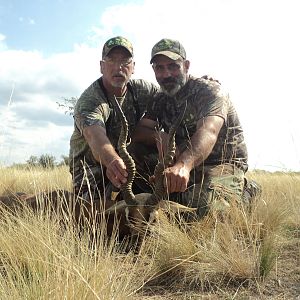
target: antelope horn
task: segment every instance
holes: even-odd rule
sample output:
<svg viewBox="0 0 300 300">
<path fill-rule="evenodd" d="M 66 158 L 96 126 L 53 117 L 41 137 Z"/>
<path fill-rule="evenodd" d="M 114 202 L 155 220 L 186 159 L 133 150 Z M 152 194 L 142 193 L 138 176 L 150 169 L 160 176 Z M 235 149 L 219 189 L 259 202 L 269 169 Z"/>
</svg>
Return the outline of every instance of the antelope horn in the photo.
<svg viewBox="0 0 300 300">
<path fill-rule="evenodd" d="M 155 178 L 154 193 L 149 199 L 147 203 L 149 205 L 155 205 L 164 198 L 166 192 L 164 184 L 164 172 L 165 168 L 169 167 L 173 160 L 175 156 L 176 147 L 175 138 L 176 132 L 182 121 L 187 107 L 187 103 L 186 100 L 183 109 L 181 109 L 179 114 L 174 123 L 171 127 L 169 131 L 169 137 L 167 151 L 166 155 L 164 157 L 163 161 L 159 161 L 159 162 L 155 168 L 154 173 Z"/>
<path fill-rule="evenodd" d="M 121 123 L 121 130 L 120 135 L 118 141 L 118 149 L 120 157 L 122 158 L 125 164 L 128 175 L 126 183 L 121 185 L 121 190 L 125 201 L 128 206 L 136 205 L 138 204 L 132 191 L 132 187 L 133 181 L 135 177 L 136 170 L 134 161 L 128 152 L 126 146 L 127 146 L 128 128 L 128 123 L 124 114 L 116 97 L 114 95 L 113 101 L 112 101 L 117 113 Z"/>
</svg>

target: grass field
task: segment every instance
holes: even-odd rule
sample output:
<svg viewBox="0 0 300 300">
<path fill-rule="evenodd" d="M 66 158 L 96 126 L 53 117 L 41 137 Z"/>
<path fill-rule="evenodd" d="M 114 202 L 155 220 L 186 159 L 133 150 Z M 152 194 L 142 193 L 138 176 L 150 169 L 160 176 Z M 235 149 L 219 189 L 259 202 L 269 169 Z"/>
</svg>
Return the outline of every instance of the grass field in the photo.
<svg viewBox="0 0 300 300">
<path fill-rule="evenodd" d="M 300 173 L 279 173 L 253 172 L 248 175 L 258 181 L 263 186 L 263 195 L 254 203 L 251 213 L 233 205 L 229 216 L 226 220 L 221 221 L 208 217 L 198 222 L 187 224 L 177 216 L 167 216 L 161 212 L 159 222 L 150 228 L 148 237 L 143 244 L 139 255 L 122 251 L 122 246 L 113 239 L 108 239 L 102 231 L 93 233 L 97 238 L 97 243 L 91 241 L 91 228 L 83 232 L 79 238 L 74 225 L 66 216 L 34 213 L 29 210 L 22 211 L 16 215 L 1 209 L 0 230 L 0 299 L 120 299 L 251 299 L 297 299 L 300 294 Z M 36 193 L 47 190 L 62 189 L 71 190 L 71 180 L 66 167 L 50 169 L 39 169 L 25 170 L 14 168 L 1 168 L 0 196 L 15 192 Z"/>
</svg>

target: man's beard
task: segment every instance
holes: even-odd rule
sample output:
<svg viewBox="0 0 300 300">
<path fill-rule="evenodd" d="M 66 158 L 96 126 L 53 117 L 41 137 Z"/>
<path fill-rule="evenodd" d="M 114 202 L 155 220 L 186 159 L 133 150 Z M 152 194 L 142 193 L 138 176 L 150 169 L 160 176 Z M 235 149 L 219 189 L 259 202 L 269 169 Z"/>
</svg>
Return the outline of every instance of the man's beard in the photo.
<svg viewBox="0 0 300 300">
<path fill-rule="evenodd" d="M 120 80 L 112 80 L 111 85 L 116 88 L 122 88 L 126 85 L 129 80 L 125 74 L 119 73 L 121 74 L 116 74 L 115 76 L 119 75 Z"/>
<path fill-rule="evenodd" d="M 160 85 L 162 92 L 169 96 L 173 96 L 185 85 L 186 81 L 187 81 L 185 76 L 183 75 L 181 75 L 175 78 L 170 77 L 165 79 L 160 82 Z"/>
</svg>

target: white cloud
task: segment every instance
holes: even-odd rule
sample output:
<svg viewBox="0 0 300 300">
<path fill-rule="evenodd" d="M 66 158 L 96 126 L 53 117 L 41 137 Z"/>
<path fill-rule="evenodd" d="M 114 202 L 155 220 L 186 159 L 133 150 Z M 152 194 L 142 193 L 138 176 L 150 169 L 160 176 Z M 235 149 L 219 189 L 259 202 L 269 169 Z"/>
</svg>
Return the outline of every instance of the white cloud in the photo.
<svg viewBox="0 0 300 300">
<path fill-rule="evenodd" d="M 35 25 L 36 24 L 34 19 L 30 18 L 28 18 L 28 23 L 31 25 Z"/>
<path fill-rule="evenodd" d="M 0 33 L 0 51 L 3 51 L 7 49 L 7 46 L 5 42 L 6 36 Z"/>
<path fill-rule="evenodd" d="M 1 153 L 1 163 L 10 164 L 14 162 L 24 162 L 32 155 L 39 156 L 46 153 L 56 156 L 58 159 L 62 155 L 68 155 L 69 139 L 72 132 L 72 126 L 58 126 L 52 123 L 48 123 L 46 127 L 33 126 L 31 127 L 26 127 L 26 123 L 20 121 L 20 125 L 24 125 L 24 127 L 18 126 L 13 127 L 14 133 L 13 135 L 0 135 L 1 147 L 0 145 Z"/>
<path fill-rule="evenodd" d="M 71 118 L 58 108 L 57 102 L 63 103 L 63 98 L 78 97 L 87 86 L 99 76 L 99 53 L 97 49 L 89 48 L 83 45 L 76 45 L 73 52 L 53 55 L 45 58 L 42 53 L 35 51 L 24 51 L 8 50 L 0 52 L 0 117 L 1 121 L 0 128 L 0 163 L 24 162 L 31 155 L 38 155 L 46 152 L 55 154 L 58 158 L 61 154 L 68 154 L 69 140 L 73 126 Z"/>
<path fill-rule="evenodd" d="M 102 16 L 100 28 L 94 28 L 95 35 L 99 39 L 113 35 L 122 34 L 132 41 L 135 49 L 136 69 L 135 77 L 140 77 L 155 80 L 149 63 L 151 47 L 164 36 L 180 40 L 186 48 L 188 57 L 191 61 L 191 74 L 200 76 L 207 73 L 219 79 L 228 89 L 239 113 L 245 132 L 249 150 L 250 164 L 251 168 L 286 169 L 300 169 L 300 150 L 299 127 L 295 122 L 298 118 L 299 107 L 298 85 L 300 62 L 299 56 L 300 48 L 297 37 L 300 24 L 297 12 L 300 4 L 295 0 L 284 1 L 278 0 L 259 1 L 217 0 L 208 1 L 186 0 L 183 5 L 181 0 L 145 0 L 143 4 L 131 4 L 115 6 L 105 11 Z"/>
<path fill-rule="evenodd" d="M 131 3 L 109 7 L 102 14 L 99 24 L 91 28 L 92 35 L 86 39 L 93 47 L 82 45 L 74 45 L 74 52 L 57 54 L 47 57 L 36 51 L 13 51 L 6 48 L 5 36 L 0 34 L 0 100 L 1 116 L 6 118 L 4 134 L 0 124 L 0 141 L 5 142 L 5 148 L 0 150 L 0 161 L 4 159 L 3 150 L 12 162 L 36 153 L 31 151 L 51 152 L 54 148 L 55 142 L 47 144 L 44 137 L 58 134 L 62 140 L 56 139 L 57 144 L 63 143 L 60 154 L 65 154 L 68 148 L 68 136 L 72 128 L 64 125 L 55 110 L 55 102 L 65 97 L 78 96 L 94 80 L 99 76 L 99 62 L 102 44 L 113 35 L 124 35 L 133 42 L 135 50 L 136 70 L 134 77 L 156 81 L 149 63 L 152 45 L 164 37 L 179 39 L 184 45 L 191 63 L 190 73 L 199 76 L 208 73 L 217 78 L 227 87 L 236 106 L 246 133 L 251 168 L 272 168 L 300 169 L 300 148 L 298 114 L 299 109 L 298 82 L 300 66 L 299 54 L 300 50 L 297 40 L 299 24 L 297 0 L 267 0 L 263 1 L 213 0 L 209 1 L 185 0 L 183 5 L 181 0 L 145 0 L 142 4 Z M 42 143 L 42 147 L 33 141 L 26 143 L 33 131 Z M 23 142 L 25 151 L 19 152 L 14 146 L 18 141 Z M 11 108 L 7 108 L 13 85 L 14 89 Z M 42 117 L 46 119 L 42 126 L 34 129 L 32 123 L 40 124 Z M 31 121 L 26 116 L 30 113 Z M 47 112 L 51 119 L 46 118 Z"/>
<path fill-rule="evenodd" d="M 26 18 L 25 18 L 22 16 L 21 15 L 18 19 L 20 23 L 24 23 L 24 22 L 29 24 L 30 25 L 35 25 L 36 23 L 34 19 L 30 17 Z"/>
</svg>

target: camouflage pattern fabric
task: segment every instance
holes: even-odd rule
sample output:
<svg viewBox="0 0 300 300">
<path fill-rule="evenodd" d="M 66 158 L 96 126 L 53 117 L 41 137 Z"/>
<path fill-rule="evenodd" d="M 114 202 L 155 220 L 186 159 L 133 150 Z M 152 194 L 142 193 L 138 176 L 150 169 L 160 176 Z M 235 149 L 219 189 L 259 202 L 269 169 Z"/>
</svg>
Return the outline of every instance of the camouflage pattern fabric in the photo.
<svg viewBox="0 0 300 300">
<path fill-rule="evenodd" d="M 176 133 L 176 142 L 180 152 L 191 149 L 190 139 L 196 131 L 197 127 L 197 122 L 208 116 L 219 116 L 224 119 L 224 124 L 220 131 L 217 141 L 211 153 L 202 165 L 198 166 L 191 171 L 190 178 L 189 187 L 187 191 L 183 193 L 175 193 L 170 195 L 170 199 L 189 206 L 198 208 L 197 214 L 201 217 L 211 210 L 213 211 L 225 209 L 230 205 L 231 198 L 237 198 L 241 200 L 244 186 L 244 175 L 248 168 L 247 161 L 248 157 L 247 150 L 243 135 L 243 131 L 236 112 L 231 102 L 227 93 L 223 91 L 220 84 L 216 81 L 206 78 L 197 78 L 190 76 L 186 85 L 173 97 L 168 96 L 160 92 L 155 99 L 149 103 L 145 117 L 157 121 L 163 130 L 168 132 L 176 117 L 187 100 L 187 109 L 183 120 Z"/>
<path fill-rule="evenodd" d="M 104 59 L 109 53 L 113 48 L 118 47 L 123 47 L 128 50 L 128 51 L 131 55 L 133 58 L 133 47 L 130 41 L 125 38 L 121 36 L 117 36 L 110 39 L 104 44 L 102 52 L 102 59 Z"/>
<path fill-rule="evenodd" d="M 74 130 L 70 140 L 70 150 L 69 154 L 70 168 L 70 172 L 72 176 L 75 190 L 85 191 L 89 189 L 98 194 L 98 190 L 103 192 L 103 184 L 107 184 L 107 179 L 102 175 L 106 172 L 99 163 L 95 160 L 89 147 L 83 135 L 83 128 L 92 125 L 97 124 L 106 129 L 106 133 L 112 144 L 116 149 L 121 128 L 121 124 L 118 119 L 114 110 L 106 96 L 100 83 L 100 79 L 98 79 L 87 88 L 77 101 L 74 111 Z M 129 87 L 121 106 L 129 125 L 129 138 L 137 123 L 145 112 L 148 101 L 154 97 L 158 89 L 156 85 L 147 82 L 143 80 L 130 80 L 128 85 Z"/>
<path fill-rule="evenodd" d="M 245 178 L 244 187 L 242 198 L 243 202 L 251 209 L 252 205 L 253 207 L 253 202 L 259 197 L 261 196 L 262 192 L 262 187 L 260 184 L 253 180 Z"/>
<path fill-rule="evenodd" d="M 164 55 L 168 57 L 173 60 L 176 60 L 180 58 L 186 59 L 186 52 L 184 48 L 180 42 L 176 40 L 170 39 L 163 39 L 156 43 L 153 47 L 151 53 L 151 59 L 150 63 L 152 63 L 153 59 L 156 55 Z"/>
<path fill-rule="evenodd" d="M 208 116 L 219 116 L 224 119 L 224 124 L 220 131 L 217 141 L 209 157 L 204 161 L 204 165 L 217 165 L 227 163 L 232 164 L 246 171 L 248 167 L 247 162 L 248 156 L 242 128 L 236 112 L 229 98 L 228 94 L 223 91 L 220 84 L 216 81 L 203 78 L 195 78 L 190 76 L 186 85 L 177 93 L 175 97 L 171 97 L 161 93 L 149 104 L 145 117 L 159 122 L 164 131 L 168 132 L 176 117 L 187 100 L 187 109 L 183 120 L 176 133 L 176 143 L 179 147 L 180 152 L 186 149 L 190 149 L 190 139 L 196 130 L 197 122 Z M 196 168 L 197 173 L 201 172 L 201 166 Z"/>
<path fill-rule="evenodd" d="M 197 216 L 201 218 L 211 212 L 215 214 L 221 213 L 227 211 L 232 201 L 237 201 L 241 203 L 244 185 L 245 176 L 242 170 L 229 164 L 223 164 L 215 166 L 207 166 L 203 167 L 200 177 L 200 180 L 194 181 L 193 178 L 190 182 L 190 185 L 186 191 L 182 193 L 174 193 L 170 194 L 170 200 L 172 200 L 188 206 L 197 208 Z"/>
</svg>

